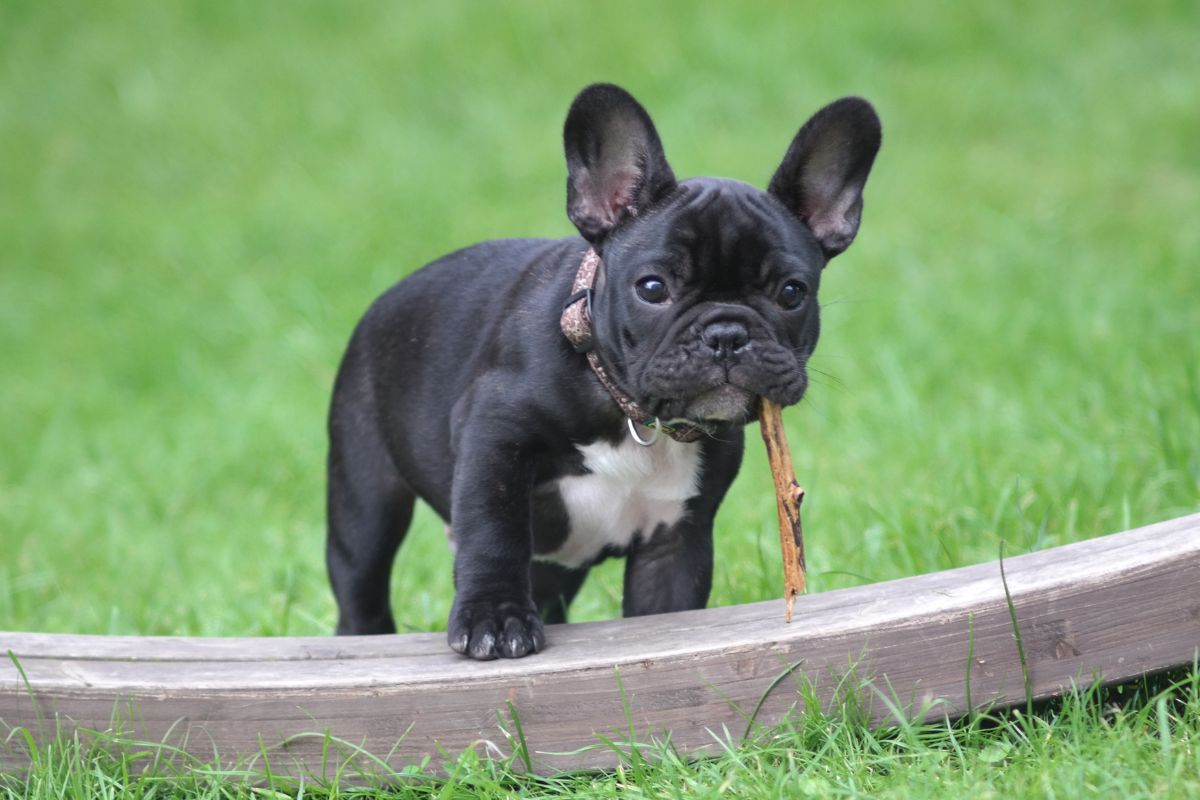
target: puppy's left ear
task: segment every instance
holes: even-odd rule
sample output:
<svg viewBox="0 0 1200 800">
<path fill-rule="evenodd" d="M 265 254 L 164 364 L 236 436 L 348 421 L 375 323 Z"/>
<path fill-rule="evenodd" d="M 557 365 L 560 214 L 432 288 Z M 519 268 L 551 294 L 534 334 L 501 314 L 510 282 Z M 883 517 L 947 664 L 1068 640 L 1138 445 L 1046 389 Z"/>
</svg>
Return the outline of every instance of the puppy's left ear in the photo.
<svg viewBox="0 0 1200 800">
<path fill-rule="evenodd" d="M 797 133 L 768 187 L 768 191 L 779 199 L 808 226 L 829 259 L 844 251 L 855 238 L 861 218 L 863 189 L 881 142 L 881 123 L 871 104 L 862 98 L 848 97 L 836 101 L 817 112 Z"/>
<path fill-rule="evenodd" d="M 584 89 L 574 100 L 564 125 L 564 146 L 568 170 L 567 193 L 567 215 L 586 239 L 595 245 L 624 220 L 635 216 L 676 187 L 676 181 L 651 118 L 641 105 L 625 90 L 611 84 L 594 84 Z"/>
</svg>

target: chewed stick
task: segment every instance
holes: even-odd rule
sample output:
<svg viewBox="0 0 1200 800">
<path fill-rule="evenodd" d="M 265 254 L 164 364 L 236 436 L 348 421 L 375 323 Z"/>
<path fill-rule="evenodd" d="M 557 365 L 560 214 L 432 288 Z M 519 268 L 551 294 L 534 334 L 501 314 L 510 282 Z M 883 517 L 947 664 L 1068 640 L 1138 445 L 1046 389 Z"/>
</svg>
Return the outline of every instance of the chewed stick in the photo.
<svg viewBox="0 0 1200 800">
<path fill-rule="evenodd" d="M 803 593 L 805 588 L 805 561 L 800 508 L 805 492 L 797 483 L 784 428 L 780 406 L 762 397 L 760 411 L 760 425 L 776 490 L 781 545 L 785 582 L 786 622 L 791 623 L 793 604 L 796 596 Z"/>
</svg>

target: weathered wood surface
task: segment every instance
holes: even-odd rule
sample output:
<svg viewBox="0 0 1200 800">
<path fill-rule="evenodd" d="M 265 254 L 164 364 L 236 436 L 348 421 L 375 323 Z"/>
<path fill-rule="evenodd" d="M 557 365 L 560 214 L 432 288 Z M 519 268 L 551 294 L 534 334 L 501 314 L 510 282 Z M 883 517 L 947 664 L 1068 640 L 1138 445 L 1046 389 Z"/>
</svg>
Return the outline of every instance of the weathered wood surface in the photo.
<svg viewBox="0 0 1200 800">
<path fill-rule="evenodd" d="M 879 722 L 890 718 L 886 695 L 908 716 L 961 715 L 966 708 L 967 661 L 973 628 L 972 701 L 976 706 L 1023 702 L 1023 680 L 998 565 L 993 563 L 797 598 L 795 621 L 785 625 L 777 601 L 636 619 L 550 627 L 546 652 L 518 661 L 471 662 L 448 651 L 441 633 L 355 638 L 211 639 L 0 633 L 0 652 L 11 650 L 27 674 L 31 693 L 9 658 L 0 667 L 0 743 L 11 726 L 25 726 L 44 737 L 57 726 L 105 730 L 120 715 L 124 731 L 147 741 L 166 740 L 210 761 L 218 754 L 227 764 L 268 749 L 272 770 L 321 774 L 323 741 L 303 734 L 328 732 L 386 758 L 396 769 L 431 755 L 435 769 L 442 755 L 473 747 L 493 753 L 513 751 L 496 717 L 516 708 L 536 771 L 613 766 L 618 757 L 595 736 L 629 740 L 628 714 L 639 742 L 669 735 L 676 748 L 693 755 L 719 752 L 713 734 L 742 734 L 749 713 L 786 665 L 803 659 L 796 677 L 781 681 L 764 703 L 759 721 L 777 722 L 797 701 L 796 681 L 800 672 L 826 701 L 853 662 L 868 713 Z M 1034 697 L 1047 697 L 1074 683 L 1114 682 L 1194 661 L 1200 643 L 1200 514 L 1004 561 L 1023 639 Z M 22 758 L 11 737 L 7 757 L 10 767 Z"/>
</svg>

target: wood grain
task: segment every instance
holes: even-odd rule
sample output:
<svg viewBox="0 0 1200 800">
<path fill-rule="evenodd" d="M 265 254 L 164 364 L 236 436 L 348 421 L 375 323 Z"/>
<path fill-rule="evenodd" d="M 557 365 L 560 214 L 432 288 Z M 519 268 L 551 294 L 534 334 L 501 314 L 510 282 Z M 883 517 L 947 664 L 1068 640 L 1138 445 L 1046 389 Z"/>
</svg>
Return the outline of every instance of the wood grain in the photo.
<svg viewBox="0 0 1200 800">
<path fill-rule="evenodd" d="M 470 662 L 448 651 L 442 633 L 348 638 L 205 639 L 0 633 L 0 653 L 11 650 L 28 676 L 29 688 L 9 659 L 0 664 L 0 743 L 14 725 L 26 727 L 41 739 L 74 729 L 120 729 L 143 740 L 169 742 L 205 759 L 237 764 L 267 749 L 273 771 L 327 775 L 337 768 L 337 747 L 328 761 L 323 754 L 325 732 L 381 756 L 396 770 L 428 756 L 435 770 L 444 756 L 473 747 L 492 754 L 513 752 L 509 703 L 519 716 L 534 769 L 540 772 L 614 766 L 618 756 L 596 737 L 643 741 L 669 736 L 675 748 L 693 757 L 720 752 L 714 736 L 741 735 L 751 710 L 789 663 L 800 666 L 765 698 L 759 722 L 774 723 L 797 707 L 799 681 L 807 681 L 826 705 L 833 708 L 840 679 L 852 670 L 856 679 L 842 688 L 872 722 L 887 722 L 895 711 L 914 719 L 965 713 L 968 669 L 974 706 L 1024 702 L 1023 680 L 997 564 L 990 563 L 798 598 L 795 623 L 779 619 L 777 601 L 660 616 L 549 627 L 547 651 L 519 661 Z M 1035 698 L 1049 697 L 1074 683 L 1113 682 L 1192 662 L 1200 645 L 1200 514 L 1004 561 L 1028 662 L 1030 683 Z M 10 768 L 23 762 L 18 737 L 9 737 L 5 757 Z"/>
</svg>

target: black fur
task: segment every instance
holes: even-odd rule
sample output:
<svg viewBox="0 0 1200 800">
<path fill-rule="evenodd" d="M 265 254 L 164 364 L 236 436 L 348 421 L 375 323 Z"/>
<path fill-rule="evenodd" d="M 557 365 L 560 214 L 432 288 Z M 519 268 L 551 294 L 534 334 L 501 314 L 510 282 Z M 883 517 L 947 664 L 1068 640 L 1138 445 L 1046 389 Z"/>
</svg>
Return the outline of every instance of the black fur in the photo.
<svg viewBox="0 0 1200 800">
<path fill-rule="evenodd" d="M 597 554 L 626 556 L 624 614 L 633 615 L 703 607 L 712 582 L 712 519 L 741 462 L 744 423 L 754 417 L 759 395 L 786 405 L 799 401 L 807 385 L 805 366 L 820 333 L 816 295 L 822 267 L 855 236 L 861 211 L 861 190 L 879 143 L 879 123 L 867 102 L 848 98 L 825 108 L 798 133 L 767 192 L 733 181 L 705 178 L 676 182 L 650 118 L 630 95 L 611 85 L 585 88 L 573 104 L 563 131 L 568 167 L 568 212 L 584 239 L 490 241 L 446 256 L 398 283 L 372 305 L 354 332 L 338 373 L 329 420 L 328 567 L 339 608 L 339 634 L 369 634 L 395 631 L 388 592 L 391 565 L 418 496 L 428 502 L 454 530 L 456 595 L 447 626 L 450 647 L 474 658 L 519 657 L 544 647 L 543 620 L 561 623 L 590 566 L 558 565 L 534 557 L 555 552 L 570 533 L 571 520 L 556 485 L 561 478 L 586 472 L 578 447 L 596 442 L 621 442 L 627 423 L 616 404 L 559 330 L 559 313 L 589 242 L 604 258 L 593 305 L 595 347 L 615 380 L 651 414 L 701 423 L 712 435 L 688 446 L 701 449 L 699 489 L 676 524 L 638 531 L 625 551 Z M 652 304 L 638 297 L 636 284 L 649 275 L 665 282 L 669 300 Z M 780 290 L 788 281 L 804 285 L 808 297 L 795 309 L 780 306 Z"/>
</svg>

